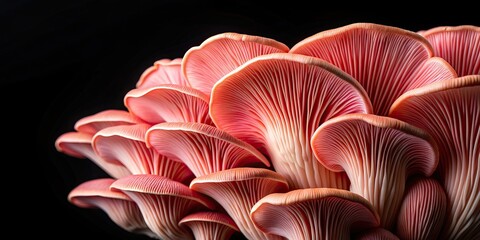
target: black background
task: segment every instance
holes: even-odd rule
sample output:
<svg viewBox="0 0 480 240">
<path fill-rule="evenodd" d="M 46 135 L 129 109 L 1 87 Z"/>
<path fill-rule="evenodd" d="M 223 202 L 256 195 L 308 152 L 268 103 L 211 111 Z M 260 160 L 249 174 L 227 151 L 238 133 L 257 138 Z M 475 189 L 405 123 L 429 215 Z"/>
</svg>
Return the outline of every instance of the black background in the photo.
<svg viewBox="0 0 480 240">
<path fill-rule="evenodd" d="M 346 2 L 329 3 L 293 1 L 289 2 L 233 1 L 229 4 L 200 1 L 69 1 L 0 1 L 0 44 L 1 114 L 3 130 L 2 182 L 1 186 L 3 218 L 7 223 L 7 232 L 23 237 L 60 237 L 64 239 L 83 239 L 90 238 L 113 239 L 148 239 L 142 236 L 127 233 L 111 223 L 104 213 L 99 210 L 80 209 L 67 202 L 66 198 L 69 191 L 81 182 L 106 175 L 89 161 L 72 158 L 57 152 L 54 147 L 54 141 L 62 133 L 73 130 L 74 123 L 80 118 L 107 109 L 124 109 L 123 97 L 126 92 L 133 88 L 141 73 L 158 59 L 182 57 L 189 48 L 198 45 L 208 37 L 221 32 L 236 32 L 273 38 L 291 47 L 297 42 L 320 31 L 356 22 L 372 22 L 395 26 L 415 31 L 443 25 L 455 25 L 468 24 L 480 26 L 480 16 L 473 6 L 456 1 L 444 6 L 439 5 L 419 7 L 413 3 L 390 3 L 386 6 L 380 5 L 352 5 Z"/>
</svg>

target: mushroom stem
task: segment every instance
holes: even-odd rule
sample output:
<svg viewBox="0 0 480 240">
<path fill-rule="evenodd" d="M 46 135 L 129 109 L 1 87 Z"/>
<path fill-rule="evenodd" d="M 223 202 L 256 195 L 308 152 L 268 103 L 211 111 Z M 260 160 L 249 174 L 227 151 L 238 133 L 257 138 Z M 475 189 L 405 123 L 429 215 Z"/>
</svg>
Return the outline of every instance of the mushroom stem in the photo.
<svg viewBox="0 0 480 240">
<path fill-rule="evenodd" d="M 415 174 L 430 176 L 434 171 L 438 162 L 438 155 L 435 143 L 428 134 L 421 129 L 414 126 L 393 118 L 371 114 L 348 114 L 327 121 L 319 127 L 312 137 L 312 147 L 319 161 L 331 171 L 345 171 L 351 182 L 350 191 L 358 194 L 370 201 L 380 216 L 382 227 L 392 231 L 402 201 L 407 179 L 410 175 Z"/>
</svg>

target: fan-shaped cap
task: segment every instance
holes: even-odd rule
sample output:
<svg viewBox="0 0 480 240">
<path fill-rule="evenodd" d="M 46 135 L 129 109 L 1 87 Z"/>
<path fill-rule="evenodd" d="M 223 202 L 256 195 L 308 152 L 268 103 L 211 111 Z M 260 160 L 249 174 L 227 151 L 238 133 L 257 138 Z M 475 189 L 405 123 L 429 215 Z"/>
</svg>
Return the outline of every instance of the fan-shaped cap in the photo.
<svg viewBox="0 0 480 240">
<path fill-rule="evenodd" d="M 312 137 L 311 144 L 313 150 L 320 163 L 332 171 L 345 171 L 351 182 L 350 191 L 359 194 L 370 201 L 380 216 L 381 226 L 389 230 L 392 228 L 402 201 L 407 177 L 416 174 L 428 176 L 432 175 L 436 168 L 438 161 L 437 147 L 429 135 L 421 129 L 409 124 L 393 118 L 369 114 L 349 114 L 328 120 L 318 128 Z"/>
<path fill-rule="evenodd" d="M 88 133 L 76 132 L 67 132 L 62 134 L 56 139 L 55 143 L 55 147 L 57 151 L 61 152 L 73 157 L 80 158 L 85 158 L 92 157 L 93 152 L 91 146 L 91 142 L 93 135 Z M 90 149 L 92 151 L 86 151 Z"/>
<path fill-rule="evenodd" d="M 447 207 L 447 200 L 445 192 L 442 185 L 434 178 L 419 177 L 412 180 L 407 187 L 405 194 L 398 216 L 396 230 L 396 234 L 402 239 L 422 240 L 423 239 L 438 239 L 444 223 Z"/>
<path fill-rule="evenodd" d="M 125 95 L 124 104 L 131 113 L 148 123 L 153 124 L 164 122 L 200 122 L 208 124 L 213 124 L 209 116 L 209 97 L 201 91 L 185 86 L 164 84 L 148 88 L 132 89 Z"/>
<path fill-rule="evenodd" d="M 232 219 L 233 219 L 242 233 L 249 239 L 281 239 L 277 236 L 263 233 L 253 223 L 249 215 L 251 209 L 256 202 L 270 193 L 285 192 L 289 190 L 288 184 L 283 176 L 274 171 L 263 168 L 258 168 L 243 167 L 224 170 L 194 178 L 190 184 L 190 188 L 209 196 L 218 202 Z"/>
<path fill-rule="evenodd" d="M 190 189 L 185 185 L 181 183 L 162 176 L 142 174 L 128 176 L 117 180 L 111 184 L 112 191 L 119 191 L 123 192 L 131 198 L 138 205 L 148 227 L 161 239 L 194 239 L 191 231 L 187 228 L 178 224 L 184 217 L 194 212 L 208 210 L 213 210 L 217 208 L 216 203 L 208 197 Z"/>
<path fill-rule="evenodd" d="M 284 52 L 289 52 L 288 46 L 273 39 L 258 36 L 242 34 L 230 32 L 226 32 L 215 35 L 208 38 L 198 46 L 190 48 L 183 57 L 182 68 L 183 73 L 193 88 L 196 88 L 209 95 L 214 84 L 224 76 L 245 62 L 257 56 L 271 53 Z"/>
<path fill-rule="evenodd" d="M 422 35 L 429 41 L 433 48 L 435 56 L 438 56 L 446 60 L 457 72 L 458 76 L 475 75 L 480 75 L 480 27 L 471 25 L 459 25 L 457 26 L 439 26 L 419 32 Z"/>
<path fill-rule="evenodd" d="M 149 237 L 154 237 L 154 235 L 147 226 L 139 209 L 135 202 L 130 199 L 126 194 L 118 191 L 110 191 L 110 185 L 116 180 L 111 178 L 102 178 L 98 179 L 90 180 L 82 183 L 69 192 L 68 198 L 69 202 L 79 207 L 86 208 L 98 208 L 103 210 L 113 222 L 123 229 L 130 232 L 148 235 Z"/>
<path fill-rule="evenodd" d="M 307 188 L 294 190 L 284 193 L 273 193 L 266 196 L 259 200 L 251 209 L 250 216 L 255 225 L 262 231 L 266 233 L 280 236 L 289 239 L 307 240 L 312 239 L 343 239 L 348 240 L 353 233 L 359 231 L 379 226 L 379 218 L 372 206 L 366 199 L 357 194 L 346 190 L 331 188 Z"/>
<path fill-rule="evenodd" d="M 240 231 L 236 224 L 230 216 L 222 212 L 204 211 L 189 214 L 180 220 L 179 224 L 187 226 L 191 229 L 196 240 L 210 240 L 214 239 L 219 240 L 227 240 L 231 238 L 233 234 Z"/>
<path fill-rule="evenodd" d="M 277 53 L 257 57 L 247 62 L 216 83 L 213 89 L 210 102 L 210 116 L 217 127 L 251 144 L 269 157 L 275 170 L 287 178 L 291 189 L 314 187 L 331 187 L 347 189 L 349 183 L 344 173 L 334 173 L 326 169 L 315 159 L 309 146 L 310 137 L 318 126 L 328 119 L 350 113 L 371 113 L 371 105 L 365 92 L 358 82 L 333 65 L 319 59 L 303 55 L 284 53 Z"/>
<path fill-rule="evenodd" d="M 127 167 L 132 174 L 149 174 L 163 176 L 183 183 L 187 185 L 194 176 L 193 174 L 184 163 L 172 160 L 152 149 L 147 147 L 145 140 L 145 135 L 150 126 L 147 124 L 137 124 L 133 125 L 125 125 L 109 127 L 101 130 L 95 135 L 92 141 L 93 148 L 97 155 L 109 162 L 123 165 Z"/>
<path fill-rule="evenodd" d="M 110 176 L 114 178 L 120 178 L 131 174 L 131 172 L 123 165 L 119 163 L 111 163 L 106 161 L 95 153 L 92 144 L 93 136 L 100 130 L 111 126 L 128 125 L 142 123 L 143 121 L 127 111 L 112 109 L 107 109 L 82 118 L 77 121 L 74 126 L 75 131 L 64 133 L 57 138 L 55 142 L 55 146 L 58 151 L 77 158 L 88 158 L 103 170 Z"/>
<path fill-rule="evenodd" d="M 164 84 L 172 84 L 184 86 L 190 86 L 186 79 L 183 75 L 181 69 L 182 58 L 178 58 L 170 59 L 165 58 L 155 61 L 153 65 L 146 69 L 142 74 L 136 85 L 137 88 L 148 88 Z"/>
<path fill-rule="evenodd" d="M 142 120 L 128 112 L 128 111 L 112 109 L 107 109 L 109 110 L 104 110 L 88 116 L 84 117 L 80 119 L 76 122 L 74 127 L 76 131 L 89 133 L 94 134 L 100 130 L 107 127 L 121 125 L 128 125 L 133 124 L 142 123 Z"/>
<path fill-rule="evenodd" d="M 477 183 L 480 178 L 480 149 L 479 145 L 480 133 L 480 75 L 468 75 L 429 85 L 405 93 L 394 103 L 390 112 L 391 117 L 397 118 L 424 129 L 433 137 L 438 144 L 440 153 L 439 163 L 436 171 L 440 181 L 446 192 L 449 204 L 447 208 L 447 214 L 444 232 L 440 235 L 452 239 L 471 239 L 480 238 L 480 187 Z"/>
<path fill-rule="evenodd" d="M 126 176 L 131 175 L 131 172 L 123 165 L 119 163 L 112 163 L 105 160 L 101 157 L 96 154 L 92 146 L 92 140 L 93 136 L 91 133 L 81 132 L 67 132 L 62 134 L 56 139 L 55 144 L 57 151 L 61 152 L 68 155 L 76 158 L 89 159 L 98 166 L 110 176 L 114 178 L 120 178 Z"/>
<path fill-rule="evenodd" d="M 206 124 L 198 123 L 162 123 L 152 126 L 147 132 L 146 137 L 147 145 L 152 148 L 157 152 L 169 158 L 186 164 L 197 177 L 219 171 L 239 167 L 266 167 L 270 166 L 269 160 L 259 151 L 249 144 L 215 127 Z"/>
<path fill-rule="evenodd" d="M 291 48 L 290 52 L 317 57 L 325 60 L 337 66 L 360 82 L 367 92 L 373 105 L 374 114 L 387 115 L 391 105 L 403 92 L 434 82 L 458 76 L 451 65 L 442 58 L 434 56 L 432 47 L 427 40 L 417 33 L 391 26 L 371 23 L 353 23 L 338 28 L 322 31 L 299 42 Z"/>
</svg>

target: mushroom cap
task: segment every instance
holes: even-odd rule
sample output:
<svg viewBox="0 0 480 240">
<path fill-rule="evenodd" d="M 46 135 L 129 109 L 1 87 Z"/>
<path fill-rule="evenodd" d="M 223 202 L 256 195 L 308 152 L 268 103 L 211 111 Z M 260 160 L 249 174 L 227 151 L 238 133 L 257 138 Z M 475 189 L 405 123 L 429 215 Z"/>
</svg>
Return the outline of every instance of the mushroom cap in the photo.
<svg viewBox="0 0 480 240">
<path fill-rule="evenodd" d="M 166 177 L 148 174 L 135 174 L 137 175 L 132 175 L 119 179 L 112 183 L 110 188 L 120 190 L 124 192 L 131 197 L 133 193 L 154 195 L 157 196 L 167 196 L 178 197 L 194 201 L 211 210 L 216 209 L 216 204 L 210 199 L 202 194 L 190 189 L 189 187 L 179 182 Z M 135 199 L 140 200 L 135 197 Z"/>
<path fill-rule="evenodd" d="M 154 62 L 153 66 L 151 66 L 144 71 L 137 82 L 136 85 L 137 88 L 148 88 L 164 84 L 174 84 L 184 86 L 191 86 L 183 75 L 181 68 L 182 58 L 176 58 L 172 59 L 164 58 Z"/>
<path fill-rule="evenodd" d="M 425 130 L 434 138 L 438 145 L 440 159 L 436 173 L 447 194 L 448 202 L 446 222 L 443 231 L 440 235 L 448 238 L 463 239 L 473 239 L 479 237 L 480 229 L 480 186 L 474 183 L 478 182 L 480 178 L 479 162 L 480 156 L 480 149 L 478 145 L 480 137 L 480 75 L 468 75 L 428 85 L 405 93 L 393 104 L 389 116 L 402 120 Z"/>
<path fill-rule="evenodd" d="M 270 193 L 285 192 L 289 190 L 288 184 L 285 178 L 275 171 L 263 168 L 240 167 L 220 171 L 206 175 L 194 178 L 190 184 L 190 188 L 211 197 L 218 202 L 227 213 L 235 222 L 243 235 L 248 239 L 280 239 L 279 237 L 264 233 L 258 229 L 253 223 L 250 217 L 250 211 L 254 204 L 259 200 Z"/>
<path fill-rule="evenodd" d="M 77 121 L 74 126 L 75 130 L 79 132 L 83 132 L 87 133 L 94 134 L 100 130 L 107 127 L 121 125 L 128 125 L 133 124 L 142 123 L 142 120 L 137 117 L 133 115 L 129 112 L 124 110 L 111 109 L 107 109 L 88 116 L 82 118 Z"/>
<path fill-rule="evenodd" d="M 255 225 L 263 232 L 280 236 L 289 239 L 350 239 L 350 235 L 359 231 L 379 226 L 379 217 L 372 205 L 364 198 L 359 195 L 347 190 L 331 188 L 307 188 L 305 189 L 298 189 L 283 193 L 273 193 L 266 196 L 259 200 L 252 208 L 250 212 L 250 216 Z"/>
<path fill-rule="evenodd" d="M 439 81 L 457 76 L 452 66 L 442 58 L 434 56 L 432 47 L 427 39 L 416 33 L 405 29 L 386 25 L 364 22 L 359 22 L 320 32 L 304 39 L 293 46 L 289 52 L 321 58 L 337 66 L 360 82 L 367 92 L 373 106 L 374 113 L 380 115 L 387 115 L 390 107 L 397 97 L 408 90 L 416 88 L 432 82 Z"/>
<path fill-rule="evenodd" d="M 145 137 L 146 133 L 150 126 L 149 124 L 136 124 L 134 125 L 125 125 L 109 127 L 101 130 L 95 135 L 92 141 L 92 145 L 97 155 L 106 161 L 126 166 L 133 174 L 150 174 L 163 176 L 183 183 L 187 185 L 194 176 L 188 167 L 184 163 L 173 160 L 146 146 Z"/>
<path fill-rule="evenodd" d="M 349 114 L 330 119 L 321 125 L 312 136 L 311 143 L 312 148 L 319 162 L 327 168 L 333 171 L 345 171 L 350 179 L 351 183 L 350 190 L 364 197 L 372 203 L 381 218 L 381 226 L 390 230 L 395 222 L 395 218 L 403 197 L 406 181 L 408 177 L 415 174 L 429 176 L 433 174 L 438 163 L 438 149 L 432 138 L 423 130 L 400 120 L 380 115 L 356 113 L 358 114 Z"/>
<path fill-rule="evenodd" d="M 147 88 L 139 88 L 130 90 L 124 97 L 124 104 L 131 113 L 148 123 L 153 124 L 164 122 L 200 122 L 208 124 L 213 124 L 208 114 L 209 108 L 209 97 L 201 91 L 186 86 L 170 84 L 163 84 Z"/>
<path fill-rule="evenodd" d="M 318 187 L 325 187 L 348 188 L 348 180 L 343 173 L 333 173 L 325 169 L 314 157 L 309 146 L 310 137 L 318 126 L 326 120 L 345 114 L 359 112 L 368 113 L 372 112 L 370 102 L 365 92 L 359 83 L 338 68 L 320 59 L 297 54 L 285 53 L 274 53 L 253 58 L 227 75 L 215 84 L 210 101 L 210 116 L 217 127 L 251 144 L 269 157 L 275 170 L 287 178 L 291 188 Z"/>
<path fill-rule="evenodd" d="M 161 176 L 146 174 L 137 174 L 128 176 L 117 180 L 111 184 L 112 191 L 122 191 L 132 199 L 139 207 L 145 219 L 147 225 L 159 238 L 166 239 L 193 239 L 191 231 L 187 228 L 178 224 L 181 219 L 190 214 L 197 211 L 210 210 L 215 210 L 218 206 L 212 199 L 191 189 L 187 186 L 177 181 Z"/>
<path fill-rule="evenodd" d="M 92 134 L 83 132 L 67 132 L 62 134 L 57 138 L 55 142 L 55 146 L 56 150 L 63 153 L 73 157 L 80 158 L 88 158 L 93 156 L 93 150 L 91 147 L 91 143 L 93 136 Z M 89 149 L 92 151 L 87 151 Z"/>
<path fill-rule="evenodd" d="M 74 126 L 76 131 L 68 132 L 63 134 L 56 139 L 55 146 L 58 151 L 77 158 L 88 158 L 103 170 L 110 176 L 116 178 L 120 178 L 131 174 L 131 172 L 123 165 L 119 163 L 111 163 L 106 161 L 95 153 L 92 145 L 93 137 L 98 131 L 108 127 L 126 125 L 138 124 L 144 122 L 127 111 L 112 109 L 107 109 L 82 118 L 77 121 Z"/>
<path fill-rule="evenodd" d="M 284 44 L 273 39 L 264 37 L 230 32 L 225 32 L 210 37 L 204 41 L 198 46 L 190 48 L 184 55 L 182 63 L 182 72 L 192 87 L 197 89 L 209 95 L 214 84 L 224 76 L 245 62 L 257 56 L 271 53 L 282 52 L 288 52 L 289 48 Z"/>
<path fill-rule="evenodd" d="M 146 141 L 148 146 L 157 152 L 169 158 L 186 164 L 197 177 L 219 171 L 232 168 L 250 166 L 261 167 L 270 166 L 269 160 L 259 151 L 249 144 L 215 127 L 203 123 L 170 122 L 166 123 L 160 123 L 153 126 L 146 132 Z"/>
<path fill-rule="evenodd" d="M 68 198 L 69 202 L 79 207 L 86 208 L 98 208 L 103 210 L 115 224 L 127 231 L 135 233 L 144 234 L 154 238 L 154 233 L 148 228 L 138 207 L 135 202 L 130 199 L 126 194 L 118 191 L 110 191 L 110 185 L 116 180 L 112 178 L 100 178 L 86 181 L 76 187 L 69 193 Z"/>
<path fill-rule="evenodd" d="M 420 32 L 420 34 L 428 40 L 432 46 L 435 56 L 438 56 L 446 60 L 455 70 L 459 76 L 474 75 L 480 75 L 480 27 L 471 25 L 458 25 L 456 26 L 438 26 Z"/>
<path fill-rule="evenodd" d="M 110 185 L 117 179 L 109 178 L 101 178 L 97 179 L 89 180 L 82 183 L 70 191 L 68 197 L 68 201 L 79 207 L 86 208 L 95 208 L 99 206 L 95 202 L 89 201 L 89 197 L 93 197 L 94 196 L 113 199 L 123 200 L 128 201 L 132 201 L 128 196 L 121 192 L 115 191 L 110 191 Z"/>
<path fill-rule="evenodd" d="M 123 165 L 119 163 L 112 163 L 107 161 L 101 157 L 96 154 L 92 146 L 92 142 L 93 136 L 91 133 L 83 132 L 67 132 L 62 134 L 57 138 L 55 142 L 55 146 L 58 151 L 73 157 L 77 158 L 86 159 L 90 160 L 98 166 L 110 176 L 114 178 L 120 178 L 126 176 L 131 175 L 131 172 Z"/>
<path fill-rule="evenodd" d="M 373 160 L 386 160 L 392 157 L 402 160 L 409 164 L 405 166 L 410 170 L 408 175 L 421 174 L 428 176 L 432 175 L 436 169 L 438 162 L 438 148 L 434 139 L 424 130 L 408 123 L 394 118 L 372 114 L 354 113 L 333 118 L 325 122 L 316 130 L 311 139 L 311 145 L 318 160 L 326 167 L 332 171 L 345 171 L 352 168 L 351 164 L 360 159 L 350 158 L 353 156 L 361 155 L 363 150 L 368 155 L 374 155 L 376 152 L 366 152 L 375 150 L 379 153 L 384 152 L 389 157 L 375 156 L 368 156 Z M 397 155 L 400 150 L 402 154 L 412 154 L 408 160 Z M 362 148 L 364 146 L 377 147 L 380 149 L 370 149 Z M 410 149 L 401 149 L 402 145 Z M 389 147 L 393 150 L 391 151 L 383 147 Z M 408 150 L 416 150 L 412 153 Z M 389 144 L 396 144 L 396 147 Z"/>
<path fill-rule="evenodd" d="M 204 187 L 211 184 L 222 183 L 226 184 L 242 182 L 257 181 L 263 182 L 264 181 L 278 183 L 278 185 L 276 184 L 279 188 L 285 190 L 289 188 L 288 184 L 285 180 L 284 176 L 272 170 L 264 168 L 238 167 L 238 168 L 227 169 L 206 175 L 197 177 L 190 182 L 190 188 L 194 189 L 209 191 L 218 189 L 205 189 Z"/>
</svg>

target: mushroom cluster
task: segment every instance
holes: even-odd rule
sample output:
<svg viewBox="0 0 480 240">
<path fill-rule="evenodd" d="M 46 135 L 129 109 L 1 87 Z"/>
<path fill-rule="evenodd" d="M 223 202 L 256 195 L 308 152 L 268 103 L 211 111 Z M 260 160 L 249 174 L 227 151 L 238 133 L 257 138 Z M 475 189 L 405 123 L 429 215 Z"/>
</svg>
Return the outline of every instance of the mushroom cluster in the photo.
<svg viewBox="0 0 480 240">
<path fill-rule="evenodd" d="M 58 137 L 54 145 L 58 151 L 76 158 L 89 159 L 111 177 L 82 182 L 68 194 L 68 201 L 79 207 L 102 209 L 117 225 L 126 231 L 164 240 L 207 239 L 229 239 L 235 234 L 251 239 L 480 239 L 480 27 L 469 25 L 437 27 L 416 32 L 392 26 L 362 22 L 323 31 L 304 39 L 291 47 L 270 38 L 232 32 L 218 34 L 191 48 L 180 58 L 160 59 L 143 72 L 136 84 L 124 97 L 124 109 L 108 109 L 78 120 L 72 130 Z"/>
</svg>

